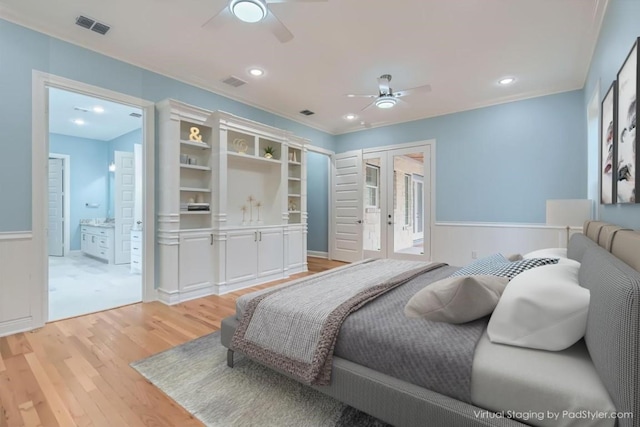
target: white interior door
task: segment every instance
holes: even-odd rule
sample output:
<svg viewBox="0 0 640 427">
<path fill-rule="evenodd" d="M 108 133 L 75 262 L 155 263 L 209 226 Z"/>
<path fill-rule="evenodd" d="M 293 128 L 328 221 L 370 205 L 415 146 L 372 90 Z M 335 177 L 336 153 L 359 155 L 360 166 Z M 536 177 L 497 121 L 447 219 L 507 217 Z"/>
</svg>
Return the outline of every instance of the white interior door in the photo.
<svg viewBox="0 0 640 427">
<path fill-rule="evenodd" d="M 135 188 L 135 180 L 134 153 L 115 151 L 115 211 L 115 264 L 125 264 L 130 263 L 131 255 L 131 232 L 134 222 Z"/>
<path fill-rule="evenodd" d="M 135 229 L 142 229 L 142 215 L 143 193 L 142 185 L 143 181 L 142 173 L 143 169 L 143 157 L 142 144 L 134 144 L 134 154 L 135 160 L 134 164 L 135 174 L 135 196 L 134 219 Z"/>
<path fill-rule="evenodd" d="M 64 194 L 63 189 L 64 175 L 64 163 L 63 159 L 53 158 L 49 158 L 49 173 L 48 232 L 48 250 L 49 256 L 64 256 Z"/>
<path fill-rule="evenodd" d="M 362 173 L 362 150 L 356 150 L 335 155 L 333 170 L 334 177 L 332 190 L 333 206 L 332 224 L 334 233 L 332 245 L 330 249 L 330 255 L 332 259 L 348 262 L 353 262 L 362 259 L 362 188 L 363 184 Z"/>
</svg>

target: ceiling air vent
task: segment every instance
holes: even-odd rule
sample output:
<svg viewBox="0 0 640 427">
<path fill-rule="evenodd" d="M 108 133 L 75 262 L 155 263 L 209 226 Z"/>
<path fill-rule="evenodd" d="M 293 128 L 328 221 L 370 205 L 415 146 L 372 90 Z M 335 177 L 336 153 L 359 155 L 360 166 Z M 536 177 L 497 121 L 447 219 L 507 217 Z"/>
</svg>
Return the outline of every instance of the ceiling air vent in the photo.
<svg viewBox="0 0 640 427">
<path fill-rule="evenodd" d="M 110 29 L 110 26 L 103 23 L 98 22 L 94 19 L 84 16 L 80 16 L 76 18 L 76 24 L 84 28 L 89 29 L 104 36 Z"/>
<path fill-rule="evenodd" d="M 93 31 L 102 35 L 104 35 L 110 30 L 110 26 L 107 25 L 102 23 L 96 22 L 91 29 Z"/>
<path fill-rule="evenodd" d="M 133 112 L 128 115 L 132 117 L 138 118 L 142 117 L 142 114 L 134 112 Z"/>
<path fill-rule="evenodd" d="M 314 112 L 307 109 L 300 111 L 300 114 L 302 114 L 306 116 L 310 116 L 315 114 Z"/>
<path fill-rule="evenodd" d="M 248 83 L 234 76 L 231 76 L 221 81 L 224 83 L 234 87 L 239 87 Z"/>
<path fill-rule="evenodd" d="M 74 110 L 77 111 L 85 113 L 89 112 L 90 111 L 86 109 L 81 107 L 74 107 Z"/>
<path fill-rule="evenodd" d="M 95 21 L 95 20 L 92 19 L 84 16 L 78 16 L 76 20 L 76 24 L 82 27 L 89 29 L 94 25 Z"/>
</svg>

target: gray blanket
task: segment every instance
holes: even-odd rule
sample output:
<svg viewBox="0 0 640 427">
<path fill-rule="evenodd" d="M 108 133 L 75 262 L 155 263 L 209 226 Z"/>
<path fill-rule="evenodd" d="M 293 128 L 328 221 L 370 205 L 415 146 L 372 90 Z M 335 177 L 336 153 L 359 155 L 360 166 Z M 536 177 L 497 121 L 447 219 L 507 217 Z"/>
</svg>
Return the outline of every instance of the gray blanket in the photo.
<svg viewBox="0 0 640 427">
<path fill-rule="evenodd" d="M 329 384 L 333 352 L 338 332 L 345 318 L 368 302 L 417 276 L 442 265 L 417 262 L 384 259 L 365 261 L 323 274 L 302 279 L 266 292 L 261 292 L 258 296 L 252 295 L 250 300 L 243 299 L 241 304 L 245 304 L 242 317 L 233 338 L 231 347 L 262 363 L 285 372 L 307 384 L 324 385 Z"/>
<path fill-rule="evenodd" d="M 429 284 L 447 276 L 456 271 L 456 267 L 443 267 L 419 276 L 373 301 L 348 317 L 341 328 L 335 350 L 335 356 L 363 365 L 386 374 L 466 402 L 471 403 L 471 372 L 475 348 L 488 322 L 488 317 L 480 320 L 459 325 L 433 322 L 421 319 L 411 319 L 404 316 L 403 309 L 409 299 L 417 292 Z"/>
</svg>

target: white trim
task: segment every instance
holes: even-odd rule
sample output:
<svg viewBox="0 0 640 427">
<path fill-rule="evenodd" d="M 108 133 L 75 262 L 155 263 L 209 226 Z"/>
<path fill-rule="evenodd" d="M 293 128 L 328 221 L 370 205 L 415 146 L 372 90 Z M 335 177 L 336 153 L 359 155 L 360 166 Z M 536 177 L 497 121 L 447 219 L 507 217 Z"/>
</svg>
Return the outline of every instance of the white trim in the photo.
<svg viewBox="0 0 640 427">
<path fill-rule="evenodd" d="M 595 146 L 597 153 L 596 178 L 597 186 L 593 200 L 596 202 L 592 204 L 592 217 L 596 220 L 600 219 L 600 212 L 602 196 L 602 177 L 600 167 L 602 163 L 602 149 L 600 143 L 602 122 L 600 124 L 601 116 L 601 101 L 600 97 L 601 81 L 599 78 L 596 82 L 592 95 L 586 109 L 587 139 L 587 163 L 589 168 L 590 153 L 589 151 L 590 147 L 589 132 L 590 122 L 594 115 L 598 124 L 596 132 L 597 133 Z M 590 190 L 589 169 L 587 171 L 587 196 L 591 198 Z"/>
<path fill-rule="evenodd" d="M 328 252 L 314 251 L 308 250 L 307 252 L 307 256 L 309 257 L 313 257 L 327 259 L 329 258 L 329 254 Z"/>
<path fill-rule="evenodd" d="M 31 231 L 19 231 L 17 232 L 0 232 L 0 241 L 21 240 L 30 240 L 34 237 Z"/>
<path fill-rule="evenodd" d="M 333 166 L 335 162 L 335 152 L 321 147 L 311 145 L 307 145 L 306 148 L 310 151 L 320 154 L 325 155 L 329 157 L 327 166 L 328 170 L 328 188 L 329 190 L 327 207 L 328 231 L 328 249 L 330 250 L 332 244 L 332 240 L 334 235 L 333 230 L 333 221 L 330 219 L 333 211 L 333 199 L 332 195 L 333 181 Z M 327 251 L 326 256 L 327 259 L 331 259 L 330 255 Z M 317 252 L 321 254 L 325 252 Z M 308 185 L 308 179 L 307 181 L 307 187 Z"/>
<path fill-rule="evenodd" d="M 566 226 L 553 226 L 544 224 L 512 223 L 475 222 L 437 222 L 433 225 L 437 226 L 458 227 L 490 228 L 509 228 L 532 229 L 545 229 L 566 230 Z M 570 227 L 571 230 L 581 231 L 583 227 Z"/>
<path fill-rule="evenodd" d="M 70 155 L 54 153 L 49 153 L 49 158 L 63 159 L 63 184 L 64 202 L 63 206 L 64 228 L 64 251 L 63 256 L 67 256 L 70 252 L 70 241 L 71 237 L 70 228 L 71 213 L 70 204 L 70 182 L 71 162 Z"/>
<path fill-rule="evenodd" d="M 4 322 L 0 322 L 0 337 L 6 336 L 28 331 L 34 329 L 34 321 L 32 317 L 23 318 L 11 320 Z"/>
<path fill-rule="evenodd" d="M 308 150 L 316 153 L 323 154 L 328 156 L 332 156 L 335 155 L 335 152 L 331 150 L 316 146 L 312 145 L 305 145 L 305 146 Z"/>
<path fill-rule="evenodd" d="M 381 151 L 388 151 L 402 149 L 422 148 L 424 146 L 433 144 L 435 147 L 435 139 L 413 142 L 392 145 L 388 145 L 368 148 L 362 150 L 363 154 L 373 153 Z"/>
<path fill-rule="evenodd" d="M 35 267 L 32 279 L 31 306 L 34 327 L 43 326 L 48 319 L 48 262 L 46 238 L 47 210 L 45 199 L 47 184 L 47 165 L 49 153 L 48 122 L 48 88 L 53 87 L 143 109 L 143 174 L 144 178 L 143 195 L 144 200 L 143 213 L 144 228 L 143 233 L 143 252 L 142 291 L 144 303 L 158 299 L 155 287 L 154 268 L 155 248 L 154 240 L 155 228 L 155 172 L 154 168 L 155 156 L 155 139 L 154 132 L 155 106 L 153 102 L 35 70 L 32 71 L 32 169 L 33 173 L 32 194 L 32 218 L 34 258 Z"/>
</svg>

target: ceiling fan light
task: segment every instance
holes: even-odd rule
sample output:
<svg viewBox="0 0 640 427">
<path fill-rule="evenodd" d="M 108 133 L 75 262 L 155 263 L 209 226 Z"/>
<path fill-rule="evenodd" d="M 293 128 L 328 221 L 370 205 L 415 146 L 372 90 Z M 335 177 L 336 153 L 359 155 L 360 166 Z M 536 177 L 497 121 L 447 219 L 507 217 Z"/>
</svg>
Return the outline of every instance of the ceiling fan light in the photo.
<svg viewBox="0 0 640 427">
<path fill-rule="evenodd" d="M 375 101 L 376 108 L 377 107 L 383 109 L 388 109 L 393 107 L 396 105 L 397 101 L 395 98 L 391 97 L 382 97 Z"/>
<path fill-rule="evenodd" d="M 253 23 L 259 22 L 265 18 L 267 14 L 267 7 L 263 0 L 232 0 L 229 7 L 234 16 L 244 22 Z"/>
</svg>

